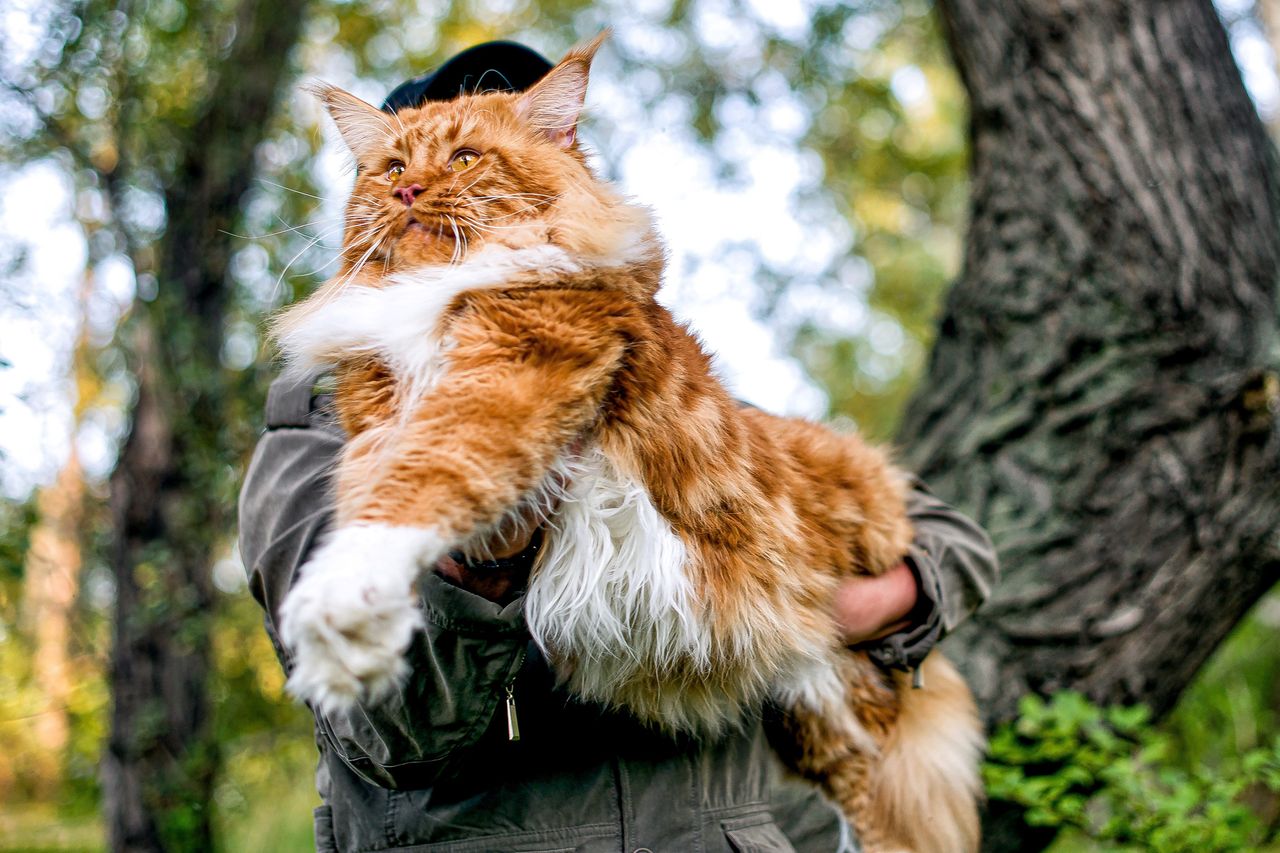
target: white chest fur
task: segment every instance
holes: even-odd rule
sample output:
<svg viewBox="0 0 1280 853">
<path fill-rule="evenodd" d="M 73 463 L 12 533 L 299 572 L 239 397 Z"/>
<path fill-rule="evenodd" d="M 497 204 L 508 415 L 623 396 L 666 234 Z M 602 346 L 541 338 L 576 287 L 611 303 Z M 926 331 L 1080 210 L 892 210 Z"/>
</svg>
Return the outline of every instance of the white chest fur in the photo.
<svg viewBox="0 0 1280 853">
<path fill-rule="evenodd" d="M 638 483 L 621 473 L 599 449 L 592 449 L 577 460 L 560 462 L 557 474 L 571 485 L 550 521 L 549 540 L 525 599 L 526 620 L 534 638 L 553 655 L 566 656 L 582 664 L 575 673 L 575 687 L 587 697 L 609 701 L 620 683 L 643 672 L 660 672 L 676 659 L 705 666 L 710 657 L 710 638 L 687 571 L 686 546 Z"/>
<path fill-rule="evenodd" d="M 287 318 L 279 330 L 278 341 L 292 371 L 305 372 L 356 356 L 367 355 L 379 357 L 408 388 L 407 399 L 417 399 L 434 385 L 443 373 L 448 344 L 440 329 L 442 315 L 459 295 L 468 291 L 508 286 L 519 275 L 532 272 L 551 276 L 576 272 L 580 267 L 556 246 L 543 245 L 517 250 L 498 247 L 482 250 L 457 266 L 427 267 L 393 276 L 381 287 L 351 283 L 311 299 L 295 318 Z"/>
</svg>

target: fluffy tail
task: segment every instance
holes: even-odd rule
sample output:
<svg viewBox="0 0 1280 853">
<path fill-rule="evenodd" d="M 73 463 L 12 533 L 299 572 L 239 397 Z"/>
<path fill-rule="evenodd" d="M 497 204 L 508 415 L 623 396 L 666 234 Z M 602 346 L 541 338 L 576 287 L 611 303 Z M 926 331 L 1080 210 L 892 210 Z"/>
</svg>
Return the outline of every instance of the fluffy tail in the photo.
<svg viewBox="0 0 1280 853">
<path fill-rule="evenodd" d="M 896 846 L 914 853 L 970 853 L 979 849 L 980 835 L 978 808 L 982 793 L 979 764 L 984 750 L 984 734 L 971 693 L 960 674 L 936 651 L 923 664 L 924 689 L 912 689 L 905 676 L 900 686 L 901 711 L 887 740 L 883 743 L 878 767 L 873 770 L 870 813 L 876 826 L 885 830 Z"/>
</svg>

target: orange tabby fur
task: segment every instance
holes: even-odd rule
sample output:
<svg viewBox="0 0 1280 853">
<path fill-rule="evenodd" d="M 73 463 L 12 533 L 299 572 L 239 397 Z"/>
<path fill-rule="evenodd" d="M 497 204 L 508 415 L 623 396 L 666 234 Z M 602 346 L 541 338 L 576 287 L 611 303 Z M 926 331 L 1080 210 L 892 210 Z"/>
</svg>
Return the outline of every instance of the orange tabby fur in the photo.
<svg viewBox="0 0 1280 853">
<path fill-rule="evenodd" d="M 663 250 L 644 210 L 629 204 L 591 173 L 573 139 L 596 41 L 576 48 L 530 93 L 485 93 L 387 115 L 334 88 L 321 93 L 358 162 L 339 277 L 278 319 L 275 335 L 296 365 L 336 364 L 338 411 L 350 436 L 336 476 L 337 539 L 349 530 L 409 536 L 407 579 L 450 549 L 467 548 L 523 517 L 544 522 L 547 545 L 529 583 L 530 627 L 571 689 L 662 727 L 712 735 L 770 697 L 783 707 L 792 741 L 781 749 L 798 771 L 816 780 L 847 810 L 867 850 L 961 851 L 977 849 L 976 774 L 980 733 L 968 688 L 936 653 L 926 664 L 926 689 L 916 690 L 841 644 L 830 608 L 841 578 L 883 572 L 898 562 L 912 540 L 904 506 L 905 479 L 876 447 L 813 424 L 742 408 L 719 383 L 699 342 L 654 299 L 664 268 Z M 379 633 L 413 597 L 365 584 L 391 557 L 370 555 L 370 564 L 345 587 L 385 608 L 366 625 L 351 615 L 360 595 L 339 601 L 311 580 L 341 571 L 338 559 L 303 566 L 295 602 L 284 607 L 284 632 L 301 666 L 320 661 L 290 682 L 296 691 L 328 708 L 384 687 L 392 676 Z M 418 329 L 404 312 L 359 313 L 416 287 L 442 302 Z M 585 552 L 574 531 L 606 534 L 599 554 Z M 475 165 L 453 172 L 449 162 L 461 148 L 478 153 Z M 392 341 L 380 335 L 403 316 L 408 332 Z M 424 188 L 410 206 L 397 191 L 416 184 Z M 600 561 L 618 560 L 613 574 L 601 574 Z M 620 556 L 635 553 L 635 573 Z"/>
</svg>

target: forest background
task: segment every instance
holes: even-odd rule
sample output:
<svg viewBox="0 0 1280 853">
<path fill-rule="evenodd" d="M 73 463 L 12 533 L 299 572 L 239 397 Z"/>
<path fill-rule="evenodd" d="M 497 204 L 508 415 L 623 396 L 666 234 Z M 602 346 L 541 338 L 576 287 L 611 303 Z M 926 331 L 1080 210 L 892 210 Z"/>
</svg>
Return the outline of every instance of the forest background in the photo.
<svg viewBox="0 0 1280 853">
<path fill-rule="evenodd" d="M 92 850 L 106 847 L 104 752 L 110 739 L 121 517 L 109 489 L 152 353 L 205 351 L 167 376 L 183 393 L 184 464 L 202 486 L 181 511 L 201 521 L 194 542 L 135 561 L 143 604 L 173 636 L 207 647 L 207 750 L 198 757 L 205 803 L 186 797 L 162 835 L 206 839 L 224 850 L 309 849 L 314 753 L 308 714 L 290 701 L 234 547 L 234 495 L 257 433 L 272 364 L 261 334 L 265 316 L 322 281 L 335 256 L 340 206 L 350 181 L 342 152 L 301 82 L 319 77 L 377 102 L 390 88 L 470 43 L 516 37 L 552 57 L 606 25 L 617 33 L 594 72 L 587 139 L 602 170 L 655 210 L 674 252 L 667 302 L 702 333 L 736 394 L 771 409 L 852 422 L 877 439 L 892 438 L 925 365 L 944 292 L 960 270 L 968 195 L 967 105 L 932 6 L 924 0 L 772 3 L 767 0 L 644 0 L 640 2 L 324 0 L 280 4 L 297 31 L 242 63 L 246 12 L 234 0 L 52 3 L 11 0 L 0 8 L 0 585 L 0 850 Z M 1280 733 L 1280 598 L 1274 590 L 1252 609 L 1159 724 L 1111 715 L 1111 728 L 1160 753 L 1161 797 L 1202 796 L 1206 785 L 1223 785 L 1274 838 L 1280 803 L 1265 785 L 1231 787 Z M 252 125 L 252 172 L 217 231 L 228 236 L 218 304 L 174 299 L 157 278 L 156 247 L 174 222 L 169 199 L 203 177 L 174 171 L 207 155 L 209 172 L 219 169 L 220 138 L 201 137 L 200 117 L 210 97 L 225 97 L 232 63 L 240 80 L 271 80 L 235 90 Z M 1221 0 L 1217 5 L 1256 108 L 1274 132 L 1280 109 L 1276 59 L 1280 17 L 1275 0 Z M 1096 713 L 1068 696 L 1054 705 L 1024 707 L 1030 725 L 1058 726 Z M 191 590 L 167 584 L 166 566 L 188 560 L 200 568 Z M 1077 833 L 1057 841 L 1064 850 L 1107 845 Z"/>
</svg>

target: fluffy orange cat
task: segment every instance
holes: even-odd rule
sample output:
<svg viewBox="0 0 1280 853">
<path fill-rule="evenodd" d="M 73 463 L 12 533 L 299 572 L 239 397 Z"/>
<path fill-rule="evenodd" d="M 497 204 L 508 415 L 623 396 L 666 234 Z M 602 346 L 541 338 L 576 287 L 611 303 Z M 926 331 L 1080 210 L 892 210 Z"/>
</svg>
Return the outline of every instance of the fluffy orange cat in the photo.
<svg viewBox="0 0 1280 853">
<path fill-rule="evenodd" d="M 524 600 L 528 628 L 572 691 L 666 729 L 713 736 L 768 700 L 786 712 L 789 760 L 845 807 L 867 851 L 975 851 L 981 732 L 967 686 L 937 653 L 928 658 L 923 691 L 842 645 L 831 606 L 841 578 L 882 572 L 898 563 L 912 538 L 904 507 L 905 480 L 879 449 L 816 425 L 740 407 L 719 383 L 699 342 L 656 301 L 665 254 L 646 210 L 628 202 L 591 172 L 575 141 L 596 39 L 575 49 L 527 93 L 484 93 L 387 114 L 334 87 L 319 92 L 358 163 L 339 276 L 280 318 L 274 332 L 293 368 L 335 365 L 339 416 L 350 437 L 336 473 L 336 526 L 306 565 L 282 609 L 282 634 L 295 659 L 289 687 L 324 710 L 376 696 L 405 675 L 402 656 L 420 622 L 415 581 L 449 551 L 466 549 L 517 523 L 542 525 L 545 538 Z"/>
</svg>

